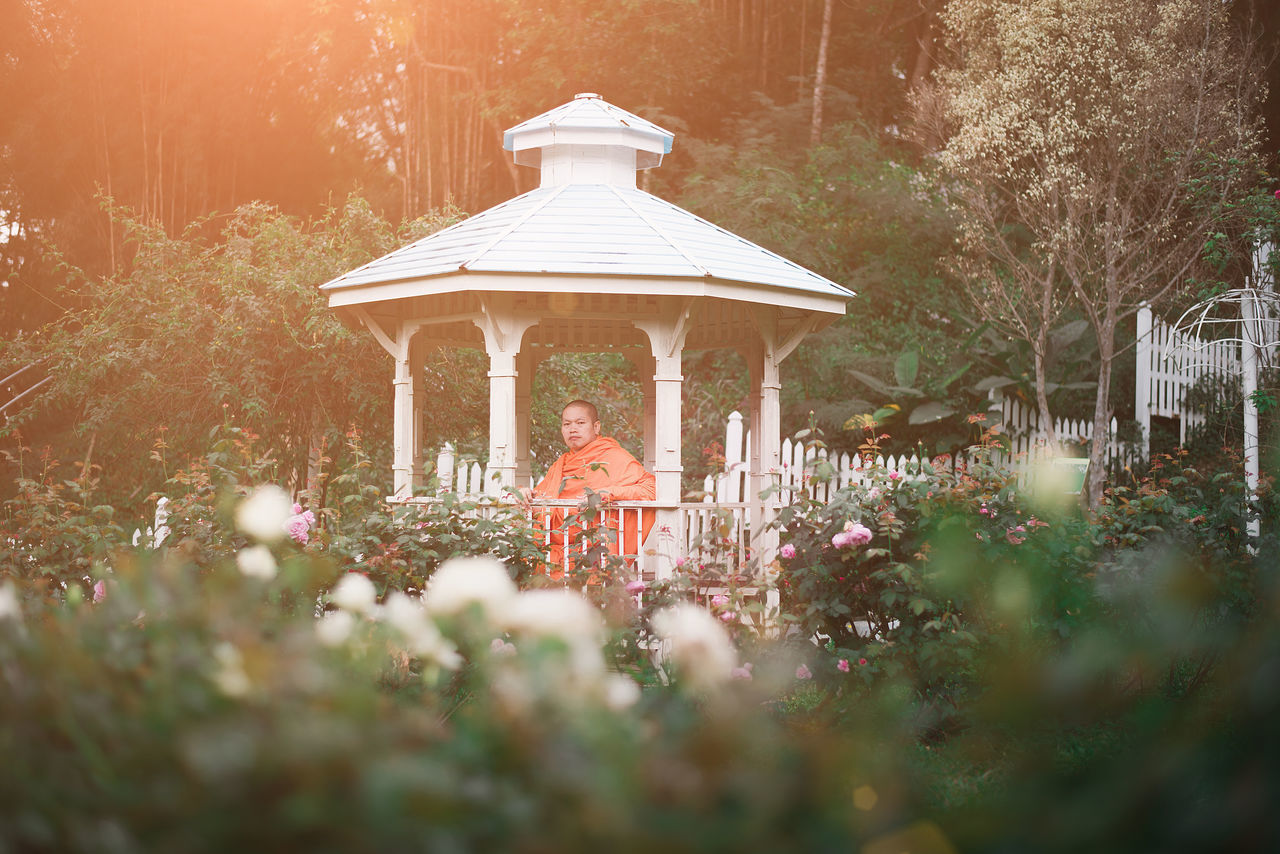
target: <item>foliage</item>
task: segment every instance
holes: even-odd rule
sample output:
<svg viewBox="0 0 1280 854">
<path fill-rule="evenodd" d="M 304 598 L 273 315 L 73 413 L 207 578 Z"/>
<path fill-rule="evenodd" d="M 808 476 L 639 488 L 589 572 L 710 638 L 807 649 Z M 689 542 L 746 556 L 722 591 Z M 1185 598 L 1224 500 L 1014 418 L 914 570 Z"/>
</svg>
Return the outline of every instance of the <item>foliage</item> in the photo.
<svg viewBox="0 0 1280 854">
<path fill-rule="evenodd" d="M 1037 511 L 1019 494 L 1009 473 L 990 463 L 990 447 L 968 465 L 954 465 L 948 457 L 923 462 L 918 472 L 903 476 L 862 464 L 871 486 L 842 487 L 829 502 L 814 502 L 801 495 L 780 514 L 784 543 L 782 585 L 783 610 L 793 621 L 798 638 L 821 637 L 825 645 L 823 675 L 833 677 L 837 661 L 863 688 L 881 680 L 903 681 L 937 713 L 955 708 L 979 680 L 979 662 L 995 649 L 1027 642 L 1027 638 L 1060 639 L 1070 635 L 1087 602 L 1091 550 L 1079 551 L 1069 546 L 1080 537 L 1079 522 L 1047 506 Z M 834 474 L 820 465 L 813 477 L 823 481 Z"/>
<path fill-rule="evenodd" d="M 1100 501 L 1112 374 L 1121 323 L 1146 303 L 1156 304 L 1175 295 L 1203 265 L 1204 243 L 1239 217 L 1237 203 L 1260 176 L 1258 103 L 1261 96 L 1252 53 L 1236 32 L 1223 5 L 1209 0 L 1179 3 L 1051 2 L 1010 5 L 978 0 L 951 3 L 944 15 L 954 57 L 940 76 L 935 121 L 945 143 L 943 161 L 954 180 L 964 239 L 979 265 L 969 274 L 981 293 L 1033 345 L 1040 388 L 1045 381 L 1045 337 L 1069 302 L 1088 320 L 1099 346 L 1088 496 L 1095 507 Z"/>
<path fill-rule="evenodd" d="M 611 676 L 584 666 L 593 642 L 572 624 L 526 635 L 479 608 L 433 618 L 442 634 L 440 654 L 406 654 L 405 621 L 384 604 L 372 621 L 347 600 L 319 624 L 308 606 L 333 570 L 303 556 L 287 562 L 273 581 L 248 580 L 225 562 L 197 573 L 172 554 L 122 558 L 103 602 L 45 609 L 29 600 L 0 618 L 0 655 L 7 683 L 0 754 L 7 768 L 0 811 L 0 840 L 17 847 L 96 851 L 106 838 L 134 850 L 222 851 L 237 846 L 373 851 L 406 846 L 562 850 L 601 845 L 620 850 L 647 850 L 656 845 L 762 851 L 782 845 L 849 848 L 863 833 L 845 803 L 852 778 L 870 764 L 846 751 L 792 737 L 758 708 L 751 686 L 703 701 L 691 691 L 608 694 Z M 346 616 L 348 635 L 335 637 L 320 629 Z M 459 657 L 452 672 L 439 658 L 451 650 Z"/>
<path fill-rule="evenodd" d="M 347 435 L 348 456 L 354 464 L 327 481 L 329 503 L 321 512 L 316 548 L 326 553 L 341 570 L 364 572 L 373 582 L 381 595 L 391 590 L 423 591 L 432 573 L 444 560 L 457 555 L 492 555 L 506 562 L 520 579 L 528 577 L 540 566 L 542 558 L 526 513 L 517 505 L 500 505 L 481 513 L 476 502 L 459 500 L 456 494 L 446 493 L 439 500 L 389 508 L 382 479 L 362 447 L 358 432 Z"/>
<path fill-rule="evenodd" d="M 611 101 L 704 139 L 719 136 L 724 115 L 748 108 L 755 93 L 808 106 L 823 0 L 758 0 L 753 5 L 704 0 L 535 3 L 528 0 L 331 0 L 275 0 L 267 5 L 241 0 L 215 7 L 183 0 L 157 10 L 151 0 L 120 0 L 108 8 L 81 0 L 16 0 L 0 11 L 4 61 L 0 66 L 0 89 L 10 95 L 0 116 L 0 212 L 29 239 L 0 240 L 1 307 L 5 332 L 34 329 L 75 298 L 58 292 L 59 276 L 43 258 L 46 239 L 91 273 L 114 272 L 121 259 L 120 234 L 95 207 L 98 187 L 175 235 L 202 216 L 259 199 L 295 216 L 315 216 L 336 195 L 360 191 L 385 215 L 409 219 L 451 203 L 479 211 L 531 186 L 534 170 L 517 170 L 499 144 L 503 129 L 592 88 Z M 930 72 L 936 0 L 890 0 L 839 8 L 828 55 L 828 79 L 859 97 L 859 105 L 874 127 L 891 127 L 902 112 L 906 91 Z M 671 160 L 682 170 L 681 142 Z M 247 34 L 240 23 L 251 18 L 256 26 Z"/>
<path fill-rule="evenodd" d="M 1103 591 L 1120 595 L 1139 594 L 1139 604 L 1128 611 L 1134 619 L 1152 619 L 1156 616 L 1145 612 L 1150 601 L 1150 588 L 1159 585 L 1178 585 L 1190 618 L 1185 614 L 1176 615 L 1180 631 L 1214 631 L 1224 622 L 1246 620 L 1257 597 L 1254 563 L 1248 549 L 1256 547 L 1248 532 L 1248 521 L 1274 514 L 1274 495 L 1268 478 L 1257 498 L 1251 497 L 1244 477 L 1242 460 L 1236 457 L 1231 465 L 1215 472 L 1203 472 L 1184 463 L 1189 452 L 1181 451 L 1176 456 L 1160 455 L 1153 459 L 1148 473 L 1133 485 L 1112 487 L 1108 492 L 1109 499 L 1099 516 L 1096 537 L 1105 550 L 1098 572 Z"/>
<path fill-rule="evenodd" d="M 0 571 L 0 668 L 6 688 L 0 739 L 0 840 L 16 848 L 97 849 L 106 838 L 132 849 L 224 850 L 231 845 L 377 850 L 423 840 L 465 847 L 730 847 L 736 850 L 948 843 L 965 850 L 1028 848 L 1048 824 L 1066 827 L 1049 849 L 1171 847 L 1181 820 L 1206 850 L 1272 827 L 1265 803 L 1224 808 L 1244 782 L 1271 774 L 1272 722 L 1280 696 L 1265 690 L 1275 655 L 1275 507 L 1270 497 L 1251 510 L 1236 470 L 1206 476 L 1170 460 L 1131 489 L 1116 489 L 1097 518 L 1022 490 L 983 457 L 956 473 L 938 463 L 901 478 L 872 470 L 870 488 L 841 490 L 828 505 L 796 497 L 782 515 L 783 558 L 772 568 L 739 563 L 727 516 L 713 525 L 671 581 L 631 588 L 627 565 L 588 553 L 569 580 L 594 606 L 524 608 L 471 567 L 440 588 L 440 557 L 499 552 L 530 593 L 572 596 L 542 574 L 512 518 L 489 527 L 461 521 L 471 508 L 442 505 L 411 520 L 385 513 L 374 466 L 353 431 L 339 466 L 326 457 L 309 499 L 318 512 L 311 538 L 269 543 L 270 573 L 243 561 L 258 536 L 238 521 L 238 503 L 279 472 L 258 436 L 228 425 L 200 461 L 173 474 L 168 537 L 132 546 L 116 523 L 89 524 L 93 480 L 55 490 L 50 459 L 28 472 L 35 487 L 5 506 L 5 531 L 19 531 L 27 551 Z M 667 608 L 695 597 L 708 611 L 703 644 L 729 630 L 738 679 L 699 680 L 696 658 L 655 658 Z M 782 593 L 784 636 L 767 631 L 760 594 L 777 580 Z M 1264 538 L 1249 538 L 1244 524 L 1252 511 L 1263 513 Z M 421 608 L 399 592 L 427 590 Z"/>
<path fill-rule="evenodd" d="M 801 429 L 811 412 L 832 438 L 852 415 L 873 411 L 879 405 L 850 383 L 850 369 L 883 377 L 903 350 L 920 352 L 920 377 L 937 382 L 962 366 L 961 348 L 969 322 L 955 314 L 949 286 L 936 262 L 950 251 L 953 235 L 944 197 L 927 167 L 915 163 L 905 145 L 879 137 L 860 118 L 848 98 L 835 92 L 828 112 L 837 119 L 819 147 L 807 150 L 795 146 L 790 137 L 807 129 L 800 107 L 762 104 L 735 123 L 732 143 L 689 142 L 695 165 L 676 200 L 690 209 L 859 293 L 851 314 L 807 339 L 784 364 L 784 429 Z M 714 383 L 741 376 L 732 366 L 704 381 Z"/>
<path fill-rule="evenodd" d="M 407 240 L 438 228 L 453 216 L 451 211 L 394 229 L 354 196 L 317 223 L 302 224 L 264 205 L 247 205 L 230 216 L 212 241 L 203 235 L 212 222 L 195 225 L 178 239 L 116 207 L 114 220 L 126 230 L 134 256 L 127 272 L 79 283 L 84 306 L 33 334 L 4 344 L 2 360 L 19 364 L 45 358 L 53 381 L 13 422 L 63 456 L 72 456 L 88 443 L 113 478 L 111 496 L 128 483 L 133 499 L 160 486 L 147 472 L 124 470 L 148 449 L 177 464 L 202 452 L 212 429 L 229 423 L 279 442 L 272 452 L 284 467 L 281 475 L 304 487 L 314 451 L 322 439 L 385 410 L 389 387 L 385 357 L 367 336 L 344 327 L 328 309 L 317 285 Z M 436 428 L 450 430 L 450 414 L 466 411 L 462 406 L 441 406 Z M 443 389 L 456 395 L 461 383 Z"/>
<path fill-rule="evenodd" d="M 45 453 L 34 461 L 28 459 L 30 449 L 20 449 L 15 494 L 4 502 L 0 521 L 0 577 L 29 577 L 51 595 L 61 596 L 64 590 L 75 589 L 82 595 L 90 592 L 90 579 L 101 571 L 112 549 L 125 542 L 125 533 L 114 507 L 96 502 L 95 492 L 100 476 L 97 467 L 81 465 L 79 476 L 73 479 L 61 479 L 58 462 Z M 27 470 L 34 462 L 38 462 L 38 470 Z"/>
</svg>

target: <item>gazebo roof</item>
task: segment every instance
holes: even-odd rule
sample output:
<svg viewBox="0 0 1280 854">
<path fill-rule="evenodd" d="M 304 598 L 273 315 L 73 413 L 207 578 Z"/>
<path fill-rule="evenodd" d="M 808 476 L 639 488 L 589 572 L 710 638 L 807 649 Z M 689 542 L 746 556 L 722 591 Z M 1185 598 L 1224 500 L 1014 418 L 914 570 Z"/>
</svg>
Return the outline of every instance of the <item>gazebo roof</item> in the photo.
<svg viewBox="0 0 1280 854">
<path fill-rule="evenodd" d="M 628 279 L 700 279 L 760 286 L 775 293 L 758 301 L 772 301 L 787 292 L 834 299 L 832 310 L 843 314 L 843 303 L 853 292 L 803 267 L 653 195 L 637 189 L 605 184 L 567 184 L 533 190 L 362 266 L 323 285 L 334 306 L 470 289 L 469 273 L 589 276 L 600 289 L 581 283 L 588 291 L 630 293 Z M 521 290 L 540 290 L 537 281 L 525 277 Z"/>
<path fill-rule="evenodd" d="M 691 312 L 686 340 L 691 348 L 730 347 L 755 338 L 762 310 L 788 328 L 819 328 L 844 313 L 852 291 L 750 241 L 636 187 L 636 172 L 659 164 L 671 145 L 672 135 L 655 124 L 605 102 L 593 93 L 582 93 L 567 103 L 508 129 L 503 142 L 519 163 L 540 169 L 541 186 L 322 284 L 330 303 L 347 321 L 391 330 L 401 321 L 432 327 L 431 340 L 453 346 L 473 346 L 484 340 L 477 323 L 503 302 L 506 311 L 539 318 L 525 336 L 532 346 L 565 349 L 645 348 L 647 339 L 639 327 L 689 301 Z"/>
</svg>

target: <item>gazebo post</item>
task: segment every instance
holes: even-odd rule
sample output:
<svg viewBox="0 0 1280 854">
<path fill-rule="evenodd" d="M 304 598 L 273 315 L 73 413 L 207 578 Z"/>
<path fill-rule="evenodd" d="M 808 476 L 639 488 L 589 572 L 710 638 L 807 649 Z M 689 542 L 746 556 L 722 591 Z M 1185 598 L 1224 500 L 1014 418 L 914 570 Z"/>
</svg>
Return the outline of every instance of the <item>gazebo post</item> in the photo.
<svg viewBox="0 0 1280 854">
<path fill-rule="evenodd" d="M 515 361 L 516 373 L 514 406 L 516 419 L 515 430 L 515 482 L 517 486 L 532 486 L 532 471 L 530 449 L 530 411 L 533 376 L 536 368 L 536 361 L 532 353 L 522 349 L 517 355 Z"/>
<path fill-rule="evenodd" d="M 657 319 L 632 322 L 649 336 L 654 362 L 653 376 L 655 424 L 653 449 L 656 501 L 658 505 L 656 522 L 658 533 L 655 568 L 657 578 L 669 577 L 673 573 L 682 532 L 679 505 L 681 496 L 682 390 L 682 352 L 695 304 L 691 298 L 664 298 L 664 310 Z"/>
<path fill-rule="evenodd" d="M 393 493 L 396 498 L 409 498 L 414 485 L 415 457 L 420 477 L 421 465 L 421 448 L 417 447 L 420 436 L 420 400 L 415 401 L 415 391 L 421 381 L 415 382 L 415 366 L 421 366 L 421 345 L 415 346 L 421 328 L 419 323 L 406 320 L 398 323 L 394 348 L 395 365 L 393 382 L 394 400 L 393 429 Z"/>
<path fill-rule="evenodd" d="M 780 485 L 781 459 L 780 364 L 816 326 L 816 319 L 811 316 L 801 318 L 784 329 L 777 311 L 753 306 L 752 316 L 760 337 L 759 345 L 752 348 L 750 359 L 753 392 L 752 397 L 751 471 L 753 512 L 752 517 L 752 549 L 763 567 L 776 559 L 780 532 L 768 526 L 776 518 L 781 499 L 776 487 Z M 762 500 L 760 494 L 770 489 L 768 496 Z"/>
<path fill-rule="evenodd" d="M 779 496 L 775 488 L 780 481 L 780 411 L 779 398 L 780 386 L 778 365 L 768 341 L 771 336 L 762 335 L 762 343 L 751 348 L 749 362 L 752 388 L 750 414 L 750 491 L 747 499 L 750 504 L 751 551 L 765 565 L 776 557 L 778 531 L 769 527 L 779 507 Z M 770 489 L 768 496 L 760 496 Z"/>
<path fill-rule="evenodd" d="M 485 494 L 497 498 L 507 488 L 516 486 L 517 424 L 517 358 L 525 332 L 536 321 L 514 315 L 509 294 L 489 294 L 481 297 L 481 316 L 474 321 L 483 332 L 490 365 L 488 373 L 490 389 L 489 426 L 489 458 L 485 473 Z"/>
<path fill-rule="evenodd" d="M 411 398 L 412 402 L 412 441 L 410 459 L 412 489 L 424 488 L 426 484 L 424 457 L 425 427 L 424 414 L 426 399 L 425 368 L 426 355 L 431 346 L 424 331 L 420 331 L 411 339 L 409 358 L 409 365 L 412 382 Z"/>
<path fill-rule="evenodd" d="M 656 384 L 654 378 L 656 374 L 655 361 L 651 353 L 633 351 L 626 353 L 626 358 L 635 366 L 642 390 L 643 410 L 643 465 L 648 471 L 653 471 L 656 464 Z"/>
</svg>

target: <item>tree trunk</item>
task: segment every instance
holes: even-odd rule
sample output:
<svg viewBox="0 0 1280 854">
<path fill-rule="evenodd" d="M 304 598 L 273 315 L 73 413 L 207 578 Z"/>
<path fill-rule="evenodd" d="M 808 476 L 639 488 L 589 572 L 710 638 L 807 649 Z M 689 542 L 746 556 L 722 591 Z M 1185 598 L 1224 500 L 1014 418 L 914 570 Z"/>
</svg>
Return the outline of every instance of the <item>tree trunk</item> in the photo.
<svg viewBox="0 0 1280 854">
<path fill-rule="evenodd" d="M 1097 331 L 1099 354 L 1098 378 L 1093 421 L 1093 434 L 1090 450 L 1086 494 L 1088 506 L 1095 510 L 1101 506 L 1106 473 L 1105 469 L 1111 413 L 1109 403 L 1109 394 L 1115 350 L 1115 332 L 1117 323 L 1114 310 L 1107 310 Z"/>
<path fill-rule="evenodd" d="M 1035 389 L 1040 426 L 1045 435 L 1049 450 L 1055 455 L 1058 451 L 1058 441 L 1047 397 L 1047 370 L 1044 353 L 1047 335 L 1042 328 L 1037 340 L 1034 357 Z"/>
<path fill-rule="evenodd" d="M 1044 432 L 1051 452 L 1056 455 L 1059 451 L 1057 436 L 1047 398 L 1047 364 L 1049 327 L 1054 314 L 1054 292 L 1053 287 L 1056 274 L 1055 266 L 1051 265 L 1045 277 L 1041 291 L 1041 302 L 1034 346 L 1035 388 L 1041 428 Z"/>
<path fill-rule="evenodd" d="M 817 146 L 821 140 L 823 103 L 825 92 L 827 59 L 834 0 L 825 0 L 824 4 L 823 19 L 814 84 L 812 118 L 810 136 L 810 146 Z"/>
</svg>

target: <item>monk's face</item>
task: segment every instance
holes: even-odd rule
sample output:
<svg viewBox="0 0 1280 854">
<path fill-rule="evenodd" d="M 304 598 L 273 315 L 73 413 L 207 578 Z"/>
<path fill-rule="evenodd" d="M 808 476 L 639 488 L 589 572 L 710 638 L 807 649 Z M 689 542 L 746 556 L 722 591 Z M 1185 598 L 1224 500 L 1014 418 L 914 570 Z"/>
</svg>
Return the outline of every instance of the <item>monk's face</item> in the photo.
<svg viewBox="0 0 1280 854">
<path fill-rule="evenodd" d="M 580 406 L 568 406 L 562 414 L 562 437 L 570 450 L 577 451 L 592 441 L 600 435 L 600 422 L 592 420 L 590 411 Z"/>
</svg>

